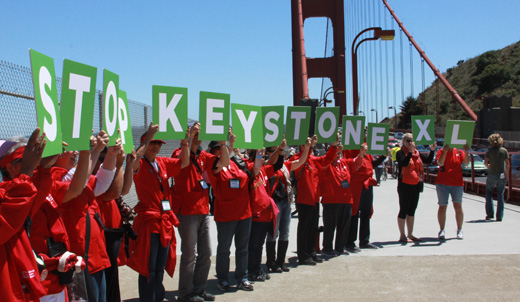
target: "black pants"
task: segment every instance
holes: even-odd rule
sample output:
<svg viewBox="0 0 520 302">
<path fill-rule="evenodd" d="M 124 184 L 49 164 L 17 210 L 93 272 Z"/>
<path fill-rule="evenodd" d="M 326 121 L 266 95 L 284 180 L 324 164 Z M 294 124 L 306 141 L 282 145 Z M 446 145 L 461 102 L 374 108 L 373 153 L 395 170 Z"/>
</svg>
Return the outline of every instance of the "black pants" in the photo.
<svg viewBox="0 0 520 302">
<path fill-rule="evenodd" d="M 249 241 L 248 252 L 249 250 L 248 259 L 248 273 L 252 275 L 259 275 L 260 273 L 263 247 L 268 230 L 273 227 L 272 222 L 257 222 L 253 221 L 251 225 L 251 232 Z"/>
<path fill-rule="evenodd" d="M 360 245 L 363 245 L 369 243 L 370 237 L 370 218 L 372 213 L 373 199 L 373 187 L 369 185 L 369 189 L 363 188 L 360 199 L 358 212 L 353 215 L 351 221 L 347 243 L 347 245 L 353 245 L 357 239 L 358 225 L 359 220 L 359 241 Z"/>
<path fill-rule="evenodd" d="M 110 260 L 111 266 L 105 270 L 106 284 L 106 291 L 107 301 L 121 301 L 120 292 L 118 269 L 118 264 L 117 260 L 119 253 L 123 237 L 124 231 L 122 227 L 117 229 L 106 229 L 105 232 L 106 249 Z"/>
<path fill-rule="evenodd" d="M 316 244 L 318 236 L 319 205 L 317 202 L 314 206 L 296 203 L 296 205 L 298 212 L 297 243 L 297 251 L 298 259 L 302 262 L 316 257 Z"/>
<path fill-rule="evenodd" d="M 405 219 L 407 215 L 408 216 L 414 216 L 418 203 L 420 193 L 419 190 L 419 185 L 412 185 L 400 182 L 398 185 L 398 189 L 400 210 L 397 218 Z"/>
<path fill-rule="evenodd" d="M 352 215 L 352 204 L 329 204 L 323 203 L 323 221 L 324 225 L 323 244 L 323 252 L 332 252 L 332 244 L 334 240 L 334 250 L 342 254 L 346 243 Z M 334 233 L 336 233 L 335 241 L 334 238 Z"/>
</svg>

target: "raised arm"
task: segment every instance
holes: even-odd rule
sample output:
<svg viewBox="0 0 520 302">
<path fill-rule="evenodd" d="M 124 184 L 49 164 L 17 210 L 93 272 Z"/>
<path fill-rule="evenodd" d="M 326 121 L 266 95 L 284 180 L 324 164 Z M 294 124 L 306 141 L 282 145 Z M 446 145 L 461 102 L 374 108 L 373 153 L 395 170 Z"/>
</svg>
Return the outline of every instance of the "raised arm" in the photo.
<svg viewBox="0 0 520 302">
<path fill-rule="evenodd" d="M 127 195 L 129 192 L 133 182 L 133 166 L 136 160 L 136 151 L 132 149 L 132 153 L 128 154 L 126 158 L 126 169 L 125 167 L 123 186 L 121 190 L 121 195 Z"/>
<path fill-rule="evenodd" d="M 469 155 L 470 148 L 468 144 L 465 144 L 464 147 L 465 154 L 464 163 L 465 165 L 469 164 L 470 160 L 470 153 Z"/>
<path fill-rule="evenodd" d="M 310 148 L 312 143 L 312 139 L 309 137 L 308 136 L 304 149 L 300 158 L 296 160 L 291 162 L 291 165 L 290 170 L 293 171 L 301 167 L 306 161 L 308 157 L 309 151 L 310 153 Z"/>
<path fill-rule="evenodd" d="M 141 144 L 138 148 L 136 152 L 136 159 L 133 165 L 133 171 L 135 172 L 139 169 L 140 163 L 140 161 L 144 155 L 148 146 L 150 142 L 153 138 L 156 132 L 158 132 L 158 125 L 153 125 L 153 123 L 150 123 L 148 130 L 147 130 L 145 138 Z"/>
<path fill-rule="evenodd" d="M 91 150 L 89 168 L 89 175 L 91 174 L 98 160 L 100 154 L 108 144 L 109 140 L 108 136 L 104 130 L 101 130 L 97 136 L 95 138 L 95 142 L 92 142 L 92 138 L 91 141 Z"/>
<path fill-rule="evenodd" d="M 190 162 L 190 145 L 191 147 L 190 141 L 193 139 L 190 139 L 191 135 L 191 127 L 188 127 L 187 131 L 186 132 L 186 138 L 181 140 L 181 150 L 180 154 L 181 162 L 181 169 L 182 169 L 188 166 Z"/>
<path fill-rule="evenodd" d="M 274 165 L 278 160 L 279 156 L 280 156 L 284 157 L 285 153 L 284 149 L 285 149 L 287 142 L 286 144 L 285 135 L 284 138 L 282 140 L 281 144 L 272 154 L 269 158 L 267 165 Z"/>
<path fill-rule="evenodd" d="M 121 193 L 124 181 L 124 175 L 123 166 L 125 159 L 125 154 L 121 143 L 118 148 L 116 153 L 115 170 L 115 174 L 111 184 L 107 191 L 104 193 L 103 200 L 106 201 L 110 201 L 117 198 Z M 106 158 L 103 164 L 104 168 L 106 161 L 110 155 L 107 153 Z M 110 146 L 109 150 L 112 148 Z"/>
</svg>

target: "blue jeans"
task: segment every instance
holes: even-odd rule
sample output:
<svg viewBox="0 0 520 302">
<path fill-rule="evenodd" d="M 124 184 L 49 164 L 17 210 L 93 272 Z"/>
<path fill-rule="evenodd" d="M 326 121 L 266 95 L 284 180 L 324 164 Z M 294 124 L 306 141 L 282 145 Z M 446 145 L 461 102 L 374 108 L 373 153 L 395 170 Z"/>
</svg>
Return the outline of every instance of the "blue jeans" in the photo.
<svg viewBox="0 0 520 302">
<path fill-rule="evenodd" d="M 279 236 L 279 241 L 289 241 L 290 226 L 291 218 L 291 204 L 286 201 L 288 200 L 284 200 L 280 202 L 277 202 L 276 204 L 280 212 L 278 213 L 276 227 L 274 233 L 274 237 L 269 234 L 267 236 L 267 242 L 275 242 Z"/>
<path fill-rule="evenodd" d="M 165 296 L 165 290 L 163 283 L 164 270 L 167 260 L 169 245 L 167 247 L 163 247 L 160 240 L 160 234 L 155 233 L 151 233 L 150 238 L 149 272 L 149 276 L 148 278 L 140 274 L 138 280 L 140 301 L 155 302 L 163 301 Z"/>
<path fill-rule="evenodd" d="M 100 302 L 106 302 L 106 287 L 105 270 L 102 270 L 92 274 L 85 274 L 85 278 L 86 286 L 88 287 L 89 301 Z"/>
<path fill-rule="evenodd" d="M 186 296 L 193 292 L 200 293 L 205 289 L 211 264 L 211 246 L 209 228 L 210 220 L 208 215 L 178 215 L 179 224 L 178 229 L 181 240 L 181 256 L 179 268 L 179 296 Z"/>
<path fill-rule="evenodd" d="M 503 216 L 504 206 L 504 194 L 505 188 L 506 178 L 500 178 L 500 175 L 488 174 L 486 182 L 486 202 L 485 207 L 488 218 L 493 218 L 494 216 L 493 196 L 493 192 L 496 185 L 497 191 L 497 213 L 496 218 L 501 220 Z"/>
<path fill-rule="evenodd" d="M 243 220 L 224 222 L 216 222 L 217 230 L 217 244 L 216 267 L 217 278 L 219 282 L 228 281 L 229 268 L 230 262 L 230 248 L 234 236 L 235 240 L 235 269 L 234 278 L 239 282 L 247 280 L 248 250 L 248 246 L 250 235 L 252 221 L 251 217 Z"/>
</svg>

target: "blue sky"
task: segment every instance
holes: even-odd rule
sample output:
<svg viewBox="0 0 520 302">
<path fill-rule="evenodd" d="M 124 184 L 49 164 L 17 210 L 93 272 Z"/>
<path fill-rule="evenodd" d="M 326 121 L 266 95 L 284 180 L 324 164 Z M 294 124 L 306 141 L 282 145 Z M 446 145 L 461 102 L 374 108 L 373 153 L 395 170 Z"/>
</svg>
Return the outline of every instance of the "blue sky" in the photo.
<svg viewBox="0 0 520 302">
<path fill-rule="evenodd" d="M 151 105 L 152 85 L 163 85 L 189 88 L 189 117 L 198 118 L 199 91 L 230 93 L 232 103 L 259 105 L 292 105 L 292 56 L 290 0 L 243 1 L 110 1 L 5 1 L 0 2 L 1 15 L 0 19 L 1 37 L 0 60 L 26 66 L 30 65 L 28 48 L 32 48 L 54 58 L 57 76 L 61 76 L 63 58 L 98 67 L 98 88 L 102 87 L 102 69 L 106 68 L 120 75 L 120 88 L 127 91 L 129 99 Z M 505 47 L 520 40 L 519 0 L 492 1 L 484 0 L 439 0 L 433 1 L 401 0 L 389 0 L 390 5 L 435 65 L 442 71 L 455 66 L 458 60 L 471 58 L 486 51 Z M 306 48 L 308 56 L 323 56 L 325 40 L 326 19 L 308 20 L 305 25 Z M 321 78 L 310 81 L 310 96 L 320 98 Z M 434 80 L 430 72 L 426 72 L 426 87 Z M 421 82 L 420 73 L 413 73 L 417 83 Z M 377 7 L 382 1 L 366 0 Z M 350 7 L 349 0 L 345 0 L 345 8 Z M 414 87 L 415 95 L 421 90 Z M 352 93 L 347 80 L 348 93 Z M 351 77 L 347 67 L 347 79 Z M 348 38 L 346 48 L 350 49 Z M 347 62 L 350 55 L 347 50 Z M 348 109 L 352 105 L 347 101 Z"/>
</svg>

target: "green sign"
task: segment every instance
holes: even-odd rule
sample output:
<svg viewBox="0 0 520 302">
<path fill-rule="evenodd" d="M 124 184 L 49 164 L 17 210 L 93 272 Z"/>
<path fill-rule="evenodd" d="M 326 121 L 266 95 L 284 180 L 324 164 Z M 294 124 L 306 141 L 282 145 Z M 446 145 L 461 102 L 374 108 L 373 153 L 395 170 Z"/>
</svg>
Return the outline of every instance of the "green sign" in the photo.
<svg viewBox="0 0 520 302">
<path fill-rule="evenodd" d="M 228 140 L 228 129 L 230 122 L 230 95 L 228 94 L 205 92 L 201 91 L 200 94 L 199 119 L 201 126 L 199 137 L 200 140 L 209 140 L 224 141 Z"/>
<path fill-rule="evenodd" d="M 413 138 L 416 145 L 420 145 L 433 144 L 435 141 L 435 132 L 434 115 L 422 115 L 420 116 L 412 116 L 412 128 Z"/>
<path fill-rule="evenodd" d="M 46 138 L 47 142 L 42 157 L 46 157 L 61 153 L 63 152 L 62 139 L 62 133 L 58 101 L 54 62 L 52 58 L 31 49 L 30 53 L 33 81 L 34 92 L 38 124 L 42 132 L 46 132 Z"/>
<path fill-rule="evenodd" d="M 154 138 L 159 139 L 184 139 L 186 134 L 188 119 L 188 88 L 161 86 L 154 85 L 152 86 L 153 100 L 153 123 L 159 125 L 159 131 L 155 134 Z"/>
<path fill-rule="evenodd" d="M 444 144 L 448 144 L 451 148 L 463 148 L 464 145 L 467 144 L 471 147 L 474 131 L 475 125 L 475 121 L 467 121 L 449 120 L 446 122 L 445 137 Z"/>
<path fill-rule="evenodd" d="M 364 141 L 365 131 L 365 116 L 351 116 L 343 115 L 342 136 L 342 142 L 344 150 L 356 150 L 360 148 Z"/>
<path fill-rule="evenodd" d="M 119 103 L 117 94 L 119 89 L 119 77 L 117 74 L 113 73 L 106 69 L 103 69 L 103 77 L 104 97 L 103 104 L 104 108 L 103 113 L 103 128 L 106 132 L 109 137 L 109 141 L 108 146 L 114 146 L 118 137 L 119 139 L 119 134 L 117 130 L 119 129 L 118 122 L 118 105 Z"/>
<path fill-rule="evenodd" d="M 129 113 L 127 94 L 124 90 L 119 90 L 118 94 L 119 100 L 118 108 L 119 110 L 118 115 L 118 119 L 120 130 L 120 134 L 125 153 L 131 153 L 134 147 L 133 135 Z"/>
<path fill-rule="evenodd" d="M 284 122 L 284 106 L 267 106 L 262 108 L 263 134 L 263 141 L 264 147 L 279 146 L 281 143 L 283 138 Z"/>
<path fill-rule="evenodd" d="M 69 143 L 65 150 L 90 150 L 90 137 L 92 134 L 94 110 L 96 95 L 95 86 L 96 88 L 97 68 L 69 60 L 65 59 L 63 63 L 63 76 L 61 106 L 60 112 L 63 126 L 62 129 L 63 140 Z"/>
<path fill-rule="evenodd" d="M 232 118 L 233 132 L 236 136 L 236 140 L 233 147 L 248 149 L 263 149 L 263 126 L 261 114 L 262 112 L 262 108 L 258 106 L 254 106 L 238 104 L 231 104 Z"/>
<path fill-rule="evenodd" d="M 315 134 L 317 135 L 319 143 L 332 143 L 336 141 L 337 137 L 337 132 L 339 124 L 339 107 L 319 107 L 316 109 L 315 128 Z"/>
<path fill-rule="evenodd" d="M 386 155 L 387 153 L 389 135 L 390 125 L 382 123 L 368 123 L 367 146 L 368 148 L 367 153 L 369 154 Z"/>
<path fill-rule="evenodd" d="M 291 106 L 287 107 L 286 126 L 286 135 L 285 137 L 288 145 L 305 145 L 309 132 L 311 111 L 311 107 L 307 106 Z"/>
</svg>

